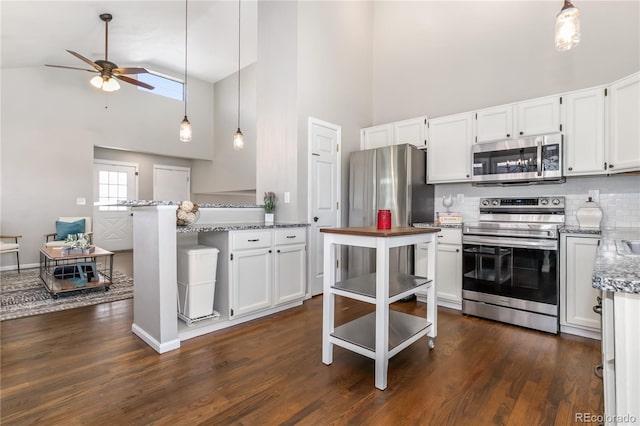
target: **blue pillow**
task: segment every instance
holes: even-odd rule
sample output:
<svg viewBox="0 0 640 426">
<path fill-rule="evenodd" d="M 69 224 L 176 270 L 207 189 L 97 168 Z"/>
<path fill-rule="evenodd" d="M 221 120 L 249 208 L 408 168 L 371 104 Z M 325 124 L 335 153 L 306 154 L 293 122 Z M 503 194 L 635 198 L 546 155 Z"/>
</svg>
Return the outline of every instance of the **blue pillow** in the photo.
<svg viewBox="0 0 640 426">
<path fill-rule="evenodd" d="M 81 219 L 73 222 L 68 222 L 56 221 L 56 232 L 55 241 L 62 241 L 66 239 L 69 234 L 85 233 L 85 219 Z"/>
</svg>

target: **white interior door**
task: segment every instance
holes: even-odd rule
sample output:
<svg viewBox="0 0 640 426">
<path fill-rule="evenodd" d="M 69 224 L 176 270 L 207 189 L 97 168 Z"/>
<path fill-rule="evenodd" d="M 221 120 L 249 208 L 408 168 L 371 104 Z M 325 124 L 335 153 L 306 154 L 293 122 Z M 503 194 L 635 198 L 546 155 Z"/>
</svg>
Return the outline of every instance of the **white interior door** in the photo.
<svg viewBox="0 0 640 426">
<path fill-rule="evenodd" d="M 161 165 L 154 165 L 153 170 L 153 199 L 160 201 L 181 201 L 190 200 L 190 168 L 185 167 Z"/>
<path fill-rule="evenodd" d="M 309 265 L 308 272 L 309 291 L 312 296 L 323 293 L 323 234 L 318 231 L 322 228 L 332 228 L 340 226 L 340 161 L 341 127 L 336 125 L 309 117 L 308 124 L 309 163 L 308 172 L 308 206 L 310 229 L 308 259 Z M 339 265 L 336 265 L 338 277 L 339 278 Z"/>
<path fill-rule="evenodd" d="M 111 204 L 125 200 L 134 200 L 138 198 L 138 164 L 113 161 L 94 160 L 94 201 Z M 94 207 L 93 228 L 93 243 L 98 246 L 111 251 L 128 250 L 133 249 L 133 221 L 129 207 L 111 205 Z"/>
</svg>

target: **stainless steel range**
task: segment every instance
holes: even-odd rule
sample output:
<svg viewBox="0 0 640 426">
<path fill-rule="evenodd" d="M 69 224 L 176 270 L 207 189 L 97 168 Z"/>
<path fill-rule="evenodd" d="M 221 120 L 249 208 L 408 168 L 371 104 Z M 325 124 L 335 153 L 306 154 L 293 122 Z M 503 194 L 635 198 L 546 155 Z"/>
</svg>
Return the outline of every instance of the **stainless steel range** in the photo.
<svg viewBox="0 0 640 426">
<path fill-rule="evenodd" d="M 505 197 L 501 198 L 480 198 L 480 220 L 476 223 L 465 223 L 463 229 L 463 293 L 462 310 L 464 314 L 478 316 L 557 334 L 559 327 L 558 226 L 564 224 L 565 197 L 545 197 L 525 198 Z"/>
</svg>

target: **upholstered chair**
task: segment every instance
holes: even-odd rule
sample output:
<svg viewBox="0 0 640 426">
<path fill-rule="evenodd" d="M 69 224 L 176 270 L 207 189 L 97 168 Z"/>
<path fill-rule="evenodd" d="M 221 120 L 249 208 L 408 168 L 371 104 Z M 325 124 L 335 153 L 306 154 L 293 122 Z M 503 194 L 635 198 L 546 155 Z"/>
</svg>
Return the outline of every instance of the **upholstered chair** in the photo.
<svg viewBox="0 0 640 426">
<path fill-rule="evenodd" d="M 18 272 L 20 272 L 19 251 L 19 246 L 18 239 L 22 237 L 21 235 L 14 235 L 10 236 L 0 236 L 0 254 L 11 253 L 16 253 L 17 267 Z"/>
<path fill-rule="evenodd" d="M 59 217 L 56 223 L 56 232 L 46 235 L 44 245 L 47 247 L 60 247 L 64 246 L 67 235 L 72 234 L 83 233 L 89 236 L 89 240 L 91 241 L 92 235 L 92 224 L 91 217 Z"/>
</svg>

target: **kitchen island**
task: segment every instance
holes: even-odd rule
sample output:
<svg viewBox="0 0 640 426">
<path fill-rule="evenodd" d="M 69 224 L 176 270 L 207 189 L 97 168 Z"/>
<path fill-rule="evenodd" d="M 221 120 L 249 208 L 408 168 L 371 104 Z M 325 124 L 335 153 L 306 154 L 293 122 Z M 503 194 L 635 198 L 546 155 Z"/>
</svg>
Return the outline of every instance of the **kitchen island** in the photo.
<svg viewBox="0 0 640 426">
<path fill-rule="evenodd" d="M 271 291 L 270 287 L 274 281 L 270 273 L 276 268 L 266 266 L 266 276 L 254 276 L 252 280 L 258 288 L 263 288 L 269 298 L 268 303 L 255 307 L 250 311 L 234 312 L 231 297 L 238 296 L 230 289 L 231 279 L 228 271 L 229 251 L 234 247 L 229 241 L 239 241 L 246 233 L 259 232 L 268 237 L 268 244 L 274 244 L 278 237 L 277 231 L 294 229 L 299 230 L 291 235 L 301 243 L 287 245 L 297 249 L 297 258 L 298 285 L 306 290 L 306 256 L 305 245 L 307 224 L 285 223 L 264 225 L 264 209 L 260 206 L 252 205 L 244 206 L 200 204 L 200 218 L 197 223 L 187 226 L 176 226 L 176 211 L 180 203 L 159 201 L 128 201 L 119 203 L 133 208 L 134 265 L 134 316 L 131 331 L 160 354 L 179 348 L 181 341 L 296 306 L 301 304 L 305 294 L 299 290 L 275 302 L 271 297 L 277 291 Z M 219 317 L 208 319 L 189 327 L 178 319 L 177 247 L 195 244 L 214 246 L 220 250 L 214 306 L 218 305 L 222 307 Z M 270 249 L 261 246 L 257 249 L 268 251 L 263 258 L 267 263 L 272 259 Z M 229 235 L 238 235 L 237 239 L 229 238 Z"/>
<path fill-rule="evenodd" d="M 435 250 L 431 250 L 428 255 L 428 277 L 418 277 L 404 273 L 389 271 L 389 252 L 391 248 L 430 242 L 437 248 L 436 235 L 441 228 L 428 228 L 400 227 L 383 230 L 374 227 L 323 228 L 319 231 L 324 234 L 324 276 L 322 356 L 322 362 L 327 365 L 333 363 L 333 345 L 337 345 L 375 360 L 375 387 L 383 391 L 387 386 L 387 372 L 389 359 L 420 338 L 427 335 L 430 349 L 434 347 L 437 334 L 437 320 L 435 278 L 437 272 L 435 266 Z M 376 272 L 336 283 L 335 267 L 338 245 L 364 247 L 376 249 Z M 335 303 L 335 295 L 351 298 L 375 305 L 375 312 L 336 327 L 334 323 Z M 427 287 L 427 314 L 426 319 L 394 311 L 389 308 L 390 304 L 415 293 L 419 288 Z"/>
<path fill-rule="evenodd" d="M 620 240 L 640 240 L 640 230 L 636 228 L 618 229 L 603 230 L 594 268 L 592 280 L 593 287 L 602 290 L 602 367 L 604 390 L 605 424 L 640 424 L 640 256 L 626 253 L 620 249 Z"/>
</svg>

